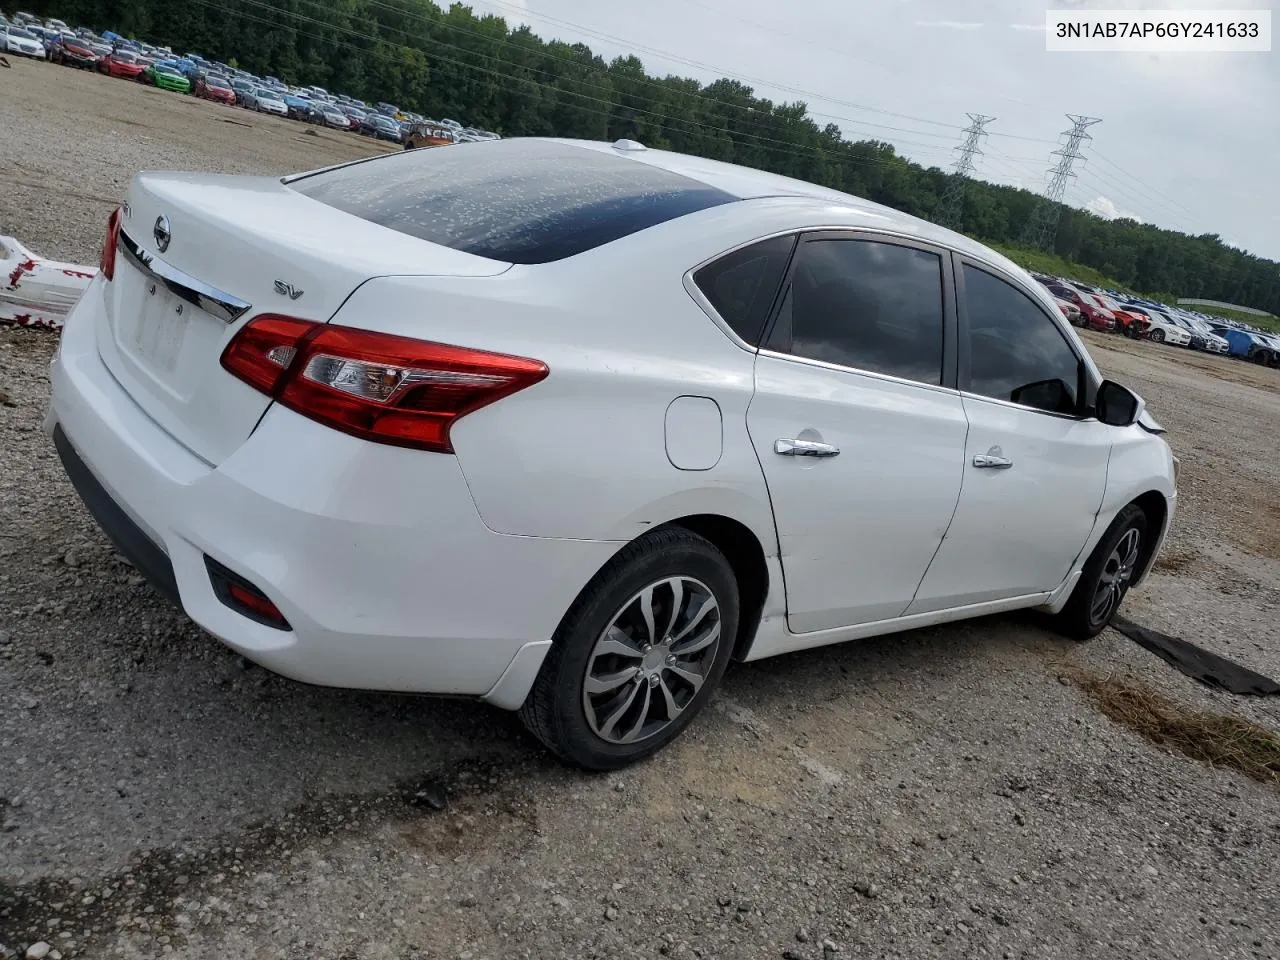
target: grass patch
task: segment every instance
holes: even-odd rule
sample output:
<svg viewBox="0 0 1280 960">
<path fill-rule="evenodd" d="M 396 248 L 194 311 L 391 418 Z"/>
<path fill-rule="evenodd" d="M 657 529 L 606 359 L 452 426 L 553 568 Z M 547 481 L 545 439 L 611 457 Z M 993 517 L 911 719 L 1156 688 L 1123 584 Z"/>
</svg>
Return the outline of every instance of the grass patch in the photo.
<svg viewBox="0 0 1280 960">
<path fill-rule="evenodd" d="M 984 241 L 986 245 L 999 252 L 1025 269 L 1055 276 L 1068 277 L 1093 286 L 1125 292 L 1134 293 L 1129 287 L 1093 268 L 1072 262 L 1058 255 L 1012 245 Z"/>
<path fill-rule="evenodd" d="M 1137 733 L 1154 744 L 1215 767 L 1233 769 L 1259 782 L 1280 786 L 1280 736 L 1252 723 L 1230 716 L 1189 710 L 1131 679 L 1119 677 L 1104 677 L 1073 670 L 1068 677 L 1085 692 L 1109 719 Z"/>
</svg>

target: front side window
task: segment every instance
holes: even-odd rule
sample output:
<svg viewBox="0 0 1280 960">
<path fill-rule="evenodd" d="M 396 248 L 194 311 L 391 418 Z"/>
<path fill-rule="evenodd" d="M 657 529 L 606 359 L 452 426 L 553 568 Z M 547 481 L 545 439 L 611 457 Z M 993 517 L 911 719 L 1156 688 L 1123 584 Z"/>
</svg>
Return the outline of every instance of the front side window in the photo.
<svg viewBox="0 0 1280 960">
<path fill-rule="evenodd" d="M 1083 366 L 1058 325 L 1026 294 L 990 273 L 966 264 L 963 270 L 969 361 L 969 392 L 1058 414 L 1076 414 Z"/>
<path fill-rule="evenodd" d="M 802 357 L 934 385 L 941 385 L 944 326 L 942 259 L 937 253 L 908 246 L 861 239 L 819 239 L 802 242 L 796 253 L 791 285 L 782 307 L 769 346 Z"/>
<path fill-rule="evenodd" d="M 694 281 L 718 314 L 741 339 L 754 346 L 758 343 L 779 287 L 783 280 L 795 241 L 794 236 L 782 236 L 761 241 L 731 253 L 704 267 L 695 274 Z"/>
</svg>

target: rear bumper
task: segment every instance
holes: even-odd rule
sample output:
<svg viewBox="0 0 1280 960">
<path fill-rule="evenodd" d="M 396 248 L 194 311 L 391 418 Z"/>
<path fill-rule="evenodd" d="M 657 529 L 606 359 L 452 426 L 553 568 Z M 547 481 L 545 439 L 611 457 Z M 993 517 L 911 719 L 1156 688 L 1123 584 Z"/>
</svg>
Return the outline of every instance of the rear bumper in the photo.
<svg viewBox="0 0 1280 960">
<path fill-rule="evenodd" d="M 367 443 L 329 429 L 280 407 L 271 408 L 248 440 L 216 468 L 194 456 L 145 414 L 112 377 L 98 355 L 94 333 L 103 298 L 87 294 L 69 315 L 51 372 L 52 398 L 46 424 L 80 496 L 119 549 L 163 592 L 172 595 L 192 619 L 238 652 L 283 676 L 321 685 L 396 691 L 486 696 L 503 706 L 518 706 L 537 672 L 553 632 L 582 587 L 621 545 L 615 542 L 505 536 L 493 532 L 479 518 L 456 458 Z M 209 577 L 206 556 L 251 582 L 277 606 L 293 628 L 287 632 L 256 622 L 221 602 Z"/>
</svg>

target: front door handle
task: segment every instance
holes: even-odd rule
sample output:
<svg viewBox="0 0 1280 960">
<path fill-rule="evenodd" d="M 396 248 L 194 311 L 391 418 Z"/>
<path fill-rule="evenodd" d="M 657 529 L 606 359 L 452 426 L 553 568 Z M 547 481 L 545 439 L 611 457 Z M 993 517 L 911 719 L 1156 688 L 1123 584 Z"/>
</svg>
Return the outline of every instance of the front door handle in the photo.
<svg viewBox="0 0 1280 960">
<path fill-rule="evenodd" d="M 973 464 L 976 468 L 999 469 L 1010 469 L 1013 465 L 1012 460 L 1001 456 L 988 454 L 986 455 L 975 455 L 973 459 Z"/>
<path fill-rule="evenodd" d="M 788 438 L 788 439 L 776 439 L 774 446 L 775 453 L 784 456 L 793 456 L 827 458 L 837 456 L 840 452 L 839 448 L 831 444 L 822 442 Z"/>
</svg>

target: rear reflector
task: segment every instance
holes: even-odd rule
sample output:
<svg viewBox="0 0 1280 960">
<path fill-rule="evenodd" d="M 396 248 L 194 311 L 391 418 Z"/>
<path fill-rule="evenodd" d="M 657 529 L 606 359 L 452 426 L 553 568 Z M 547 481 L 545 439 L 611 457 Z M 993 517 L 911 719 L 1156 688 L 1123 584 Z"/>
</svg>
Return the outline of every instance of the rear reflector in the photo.
<svg viewBox="0 0 1280 960">
<path fill-rule="evenodd" d="M 254 621 L 281 630 L 291 630 L 291 626 L 281 612 L 263 592 L 247 580 L 206 555 L 204 559 L 215 594 L 223 604 Z"/>
<path fill-rule="evenodd" d="M 100 257 L 100 271 L 106 280 L 111 281 L 114 276 L 114 269 L 116 258 L 116 250 L 122 219 L 121 209 L 117 207 L 109 216 L 106 235 Z"/>
<path fill-rule="evenodd" d="M 259 315 L 240 330 L 225 349 L 221 362 L 228 371 L 290 409 L 333 428 L 372 441 L 437 452 L 452 453 L 449 429 L 463 416 L 545 379 L 549 370 L 541 361 L 275 315 Z"/>
</svg>

